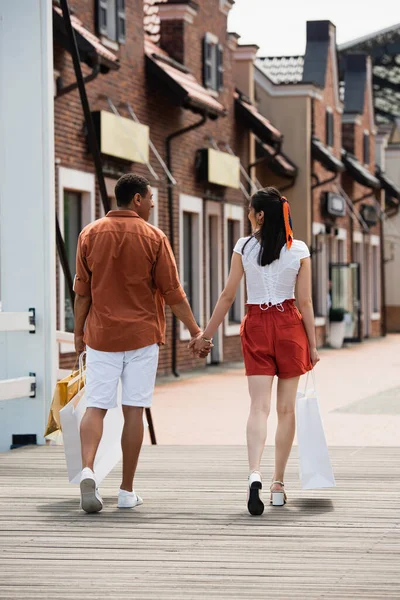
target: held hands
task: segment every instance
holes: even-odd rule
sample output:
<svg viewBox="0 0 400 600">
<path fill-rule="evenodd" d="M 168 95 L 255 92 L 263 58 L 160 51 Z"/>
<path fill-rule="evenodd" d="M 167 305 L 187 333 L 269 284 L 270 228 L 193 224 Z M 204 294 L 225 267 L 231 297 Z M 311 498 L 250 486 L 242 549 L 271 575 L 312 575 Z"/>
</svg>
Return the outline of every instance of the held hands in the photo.
<svg viewBox="0 0 400 600">
<path fill-rule="evenodd" d="M 200 332 L 198 335 L 192 338 L 187 348 L 192 352 L 192 355 L 201 358 L 206 358 L 209 354 L 213 346 L 212 341 L 205 340 L 203 336 L 203 332 Z"/>
</svg>

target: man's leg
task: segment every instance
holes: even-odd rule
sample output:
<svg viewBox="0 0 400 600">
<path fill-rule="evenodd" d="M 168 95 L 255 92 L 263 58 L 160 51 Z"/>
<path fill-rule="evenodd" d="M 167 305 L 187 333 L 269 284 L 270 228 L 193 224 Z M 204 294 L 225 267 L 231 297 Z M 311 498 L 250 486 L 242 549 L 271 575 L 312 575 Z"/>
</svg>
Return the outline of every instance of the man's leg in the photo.
<svg viewBox="0 0 400 600">
<path fill-rule="evenodd" d="M 98 491 L 94 468 L 96 453 L 102 437 L 103 429 L 103 421 L 108 409 L 113 408 L 117 403 L 117 391 L 119 378 L 121 374 L 123 365 L 123 353 L 102 352 L 87 347 L 86 374 L 85 392 L 87 403 L 87 410 L 82 420 L 80 429 L 82 457 L 82 470 L 80 486 L 81 492 L 81 506 L 85 512 L 97 512 L 101 510 L 103 505 L 102 500 Z"/>
<path fill-rule="evenodd" d="M 122 437 L 123 465 L 123 476 L 121 490 L 128 492 L 133 492 L 133 481 L 143 440 L 144 429 L 143 424 L 143 409 L 151 406 L 158 364 L 159 348 L 157 344 L 133 351 L 125 352 L 123 372 L 121 376 L 123 391 L 122 399 L 125 421 Z"/>
<path fill-rule="evenodd" d="M 94 471 L 94 462 L 98 447 L 100 443 L 103 431 L 103 423 L 107 410 L 96 408 L 88 408 L 82 420 L 80 432 L 81 439 L 82 461 L 82 469 L 87 467 Z"/>
<path fill-rule="evenodd" d="M 121 489 L 129 492 L 133 492 L 133 481 L 143 440 L 144 429 L 143 422 L 143 407 L 123 406 L 125 422 L 122 435 L 123 469 L 123 473 Z"/>
</svg>

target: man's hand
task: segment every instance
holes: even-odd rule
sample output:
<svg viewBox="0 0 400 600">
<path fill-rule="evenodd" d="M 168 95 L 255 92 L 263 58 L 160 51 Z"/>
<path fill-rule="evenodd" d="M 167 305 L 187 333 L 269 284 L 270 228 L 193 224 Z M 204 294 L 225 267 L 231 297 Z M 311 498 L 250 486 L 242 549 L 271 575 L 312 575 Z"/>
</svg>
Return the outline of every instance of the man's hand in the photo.
<svg viewBox="0 0 400 600">
<path fill-rule="evenodd" d="M 75 350 L 78 355 L 85 351 L 86 346 L 83 340 L 83 335 L 84 334 L 80 335 L 75 334 L 74 338 L 75 346 Z"/>
<path fill-rule="evenodd" d="M 207 342 L 203 339 L 203 334 L 201 331 L 198 335 L 192 338 L 188 346 L 189 350 L 191 350 L 193 355 L 202 358 L 206 358 L 209 354 L 214 344 Z"/>
</svg>

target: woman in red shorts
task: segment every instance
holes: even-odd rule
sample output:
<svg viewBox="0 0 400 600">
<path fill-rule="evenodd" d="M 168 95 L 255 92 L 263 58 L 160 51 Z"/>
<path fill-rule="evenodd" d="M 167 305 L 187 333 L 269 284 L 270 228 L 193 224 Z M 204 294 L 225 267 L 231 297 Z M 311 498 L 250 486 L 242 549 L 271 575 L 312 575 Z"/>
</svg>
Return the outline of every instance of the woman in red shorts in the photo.
<svg viewBox="0 0 400 600">
<path fill-rule="evenodd" d="M 247 313 L 241 327 L 242 346 L 251 402 L 251 406 L 247 426 L 247 439 L 249 466 L 248 510 L 253 515 L 261 515 L 265 507 L 259 495 L 262 488 L 260 464 L 265 445 L 273 379 L 278 376 L 277 410 L 278 423 L 275 441 L 275 470 L 271 487 L 271 504 L 282 506 L 287 501 L 284 489 L 284 473 L 293 442 L 295 431 L 295 401 L 300 376 L 312 369 L 319 360 L 316 344 L 313 307 L 311 293 L 311 273 L 310 254 L 305 242 L 293 239 L 289 204 L 276 188 L 269 187 L 258 191 L 250 198 L 249 217 L 253 232 L 251 236 L 239 240 L 234 249 L 229 278 L 203 335 L 189 345 L 195 353 L 203 357 L 212 344 L 212 338 L 233 303 L 242 277 L 246 273 L 247 295 Z"/>
</svg>

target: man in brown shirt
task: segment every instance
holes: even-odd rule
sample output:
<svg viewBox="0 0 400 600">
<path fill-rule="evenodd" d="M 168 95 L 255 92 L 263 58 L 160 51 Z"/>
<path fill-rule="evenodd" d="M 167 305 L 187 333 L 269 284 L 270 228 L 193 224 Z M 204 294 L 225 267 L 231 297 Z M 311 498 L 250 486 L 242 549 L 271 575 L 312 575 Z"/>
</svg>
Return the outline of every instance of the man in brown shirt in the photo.
<svg viewBox="0 0 400 600">
<path fill-rule="evenodd" d="M 99 512 L 103 507 L 93 471 L 96 452 L 102 436 L 103 422 L 107 410 L 117 405 L 117 388 L 120 378 L 122 383 L 122 402 L 125 421 L 122 437 L 123 465 L 123 476 L 118 499 L 118 508 L 131 508 L 143 502 L 133 490 L 133 480 L 143 439 L 143 409 L 151 405 L 157 369 L 159 345 L 165 343 L 165 324 L 164 303 L 168 304 L 173 312 L 187 327 L 193 339 L 201 334 L 180 282 L 173 253 L 167 238 L 162 231 L 147 222 L 154 204 L 149 182 L 144 177 L 128 174 L 120 178 L 115 187 L 118 210 L 110 211 L 105 217 L 90 224 L 81 231 L 78 243 L 74 289 L 76 294 L 75 307 L 75 347 L 79 354 L 86 348 L 87 356 L 86 386 L 87 410 L 81 424 L 82 462 L 83 468 L 81 482 L 81 507 L 87 512 Z"/>
</svg>

